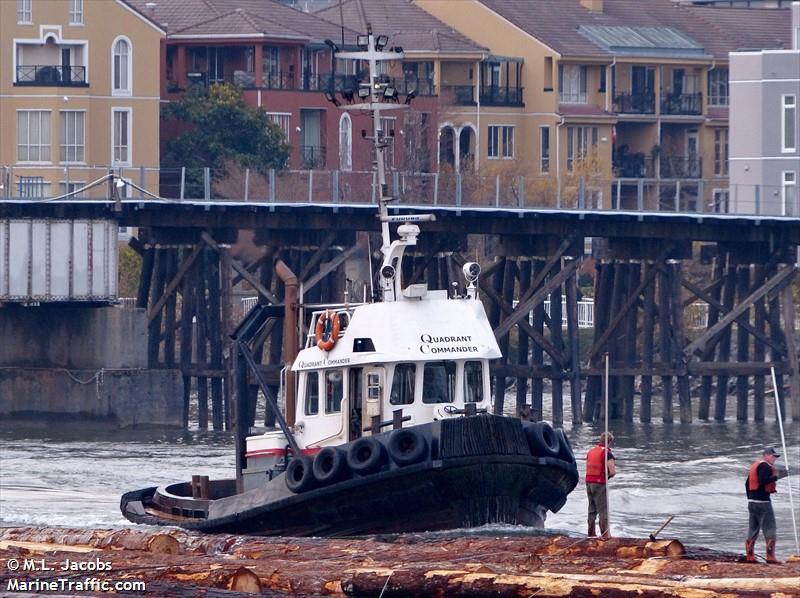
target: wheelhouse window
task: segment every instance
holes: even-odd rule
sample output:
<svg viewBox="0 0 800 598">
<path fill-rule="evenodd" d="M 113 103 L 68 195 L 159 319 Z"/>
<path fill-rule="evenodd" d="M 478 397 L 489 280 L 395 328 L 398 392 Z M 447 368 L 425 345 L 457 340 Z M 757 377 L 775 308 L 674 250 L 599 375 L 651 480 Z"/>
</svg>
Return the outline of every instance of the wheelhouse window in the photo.
<svg viewBox="0 0 800 598">
<path fill-rule="evenodd" d="M 729 106 L 729 86 L 728 84 L 729 74 L 727 69 L 716 68 L 708 73 L 708 103 L 712 106 Z"/>
<path fill-rule="evenodd" d="M 414 402 L 416 367 L 415 363 L 400 363 L 395 366 L 390 395 L 390 405 L 408 405 Z"/>
<path fill-rule="evenodd" d="M 131 93 L 131 46 L 129 41 L 124 38 L 117 38 L 114 42 L 112 47 L 113 53 L 112 72 L 113 92 L 116 95 L 126 95 Z"/>
<path fill-rule="evenodd" d="M 32 23 L 32 0 L 17 0 L 17 8 L 18 24 L 28 24 Z"/>
<path fill-rule="evenodd" d="M 311 416 L 319 414 L 319 376 L 317 372 L 307 372 L 304 412 L 306 416 Z"/>
<path fill-rule="evenodd" d="M 83 0 L 69 0 L 69 23 L 72 25 L 79 25 L 83 24 Z"/>
<path fill-rule="evenodd" d="M 50 111 L 40 110 L 19 110 L 17 114 L 17 161 L 22 162 L 50 162 L 51 158 L 50 147 L 50 121 L 51 115 Z"/>
<path fill-rule="evenodd" d="M 423 403 L 431 404 L 442 403 L 452 403 L 455 399 L 456 363 L 453 361 L 441 361 L 439 362 L 429 362 L 424 365 L 423 386 Z"/>
<path fill-rule="evenodd" d="M 341 370 L 332 370 L 325 373 L 325 412 L 328 414 L 341 412 L 341 405 L 343 397 L 343 374 Z"/>
<path fill-rule="evenodd" d="M 481 402 L 484 396 L 483 393 L 484 389 L 483 384 L 483 364 L 479 361 L 469 361 L 464 364 L 464 386 L 465 402 Z"/>
</svg>

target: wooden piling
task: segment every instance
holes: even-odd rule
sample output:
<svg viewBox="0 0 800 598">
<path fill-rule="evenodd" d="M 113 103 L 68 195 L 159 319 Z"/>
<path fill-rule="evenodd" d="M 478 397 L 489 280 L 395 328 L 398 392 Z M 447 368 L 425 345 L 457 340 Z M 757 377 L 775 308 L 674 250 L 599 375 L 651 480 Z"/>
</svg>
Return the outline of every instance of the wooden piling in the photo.
<svg viewBox="0 0 800 598">
<path fill-rule="evenodd" d="M 625 344 L 624 364 L 626 368 L 634 369 L 637 358 L 638 310 L 639 301 L 637 296 L 626 317 L 624 338 Z M 635 376 L 629 375 L 624 377 L 622 386 L 623 416 L 624 421 L 629 422 L 633 421 L 634 408 Z M 641 264 L 632 262 L 629 266 L 629 278 L 628 285 L 629 293 L 633 293 L 639 288 L 641 277 Z"/>
<path fill-rule="evenodd" d="M 224 403 L 225 429 L 230 430 L 232 421 L 232 389 L 233 385 L 232 374 L 232 368 L 230 363 L 232 342 L 230 336 L 234 329 L 234 325 L 232 312 L 233 304 L 232 274 L 231 257 L 229 252 L 224 252 L 220 257 L 221 312 L 222 318 L 223 355 L 227 355 L 224 362 L 225 377 L 224 382 L 224 393 L 223 397 Z"/>
<path fill-rule="evenodd" d="M 682 351 L 684 343 L 687 342 L 682 299 L 682 266 L 679 261 L 671 266 L 672 295 L 671 300 L 673 325 L 671 329 L 673 345 L 674 364 L 678 372 L 677 379 L 677 387 L 679 410 L 680 423 L 691 423 L 693 419 L 689 378 L 686 366 L 686 359 Z"/>
<path fill-rule="evenodd" d="M 669 365 L 672 363 L 671 295 L 672 297 L 671 270 L 666 263 L 659 276 L 659 303 L 660 355 L 662 364 Z M 662 421 L 670 423 L 674 422 L 673 409 L 673 381 L 671 375 L 662 375 Z"/>
<path fill-rule="evenodd" d="M 196 319 L 195 350 L 195 362 L 200 370 L 196 378 L 198 407 L 198 424 L 201 429 L 208 429 L 208 393 L 207 376 L 201 375 L 207 368 L 207 338 L 208 334 L 207 321 L 206 279 L 207 250 L 204 246 L 197 260 L 197 267 L 195 279 L 195 315 Z"/>
<path fill-rule="evenodd" d="M 564 349 L 562 330 L 562 292 L 560 284 L 550 293 L 550 341 L 559 351 Z M 553 362 L 552 367 L 555 376 L 551 377 L 552 399 L 552 422 L 554 426 L 559 426 L 563 425 L 563 380 L 561 374 L 561 368 Z M 560 260 L 554 264 L 552 271 L 553 277 L 561 271 L 561 263 Z"/>
<path fill-rule="evenodd" d="M 513 304 L 514 286 L 516 275 L 516 261 L 511 258 L 504 258 L 504 267 L 502 270 L 502 293 L 501 297 L 506 304 Z M 506 388 L 506 377 L 501 374 L 496 376 L 494 394 L 494 405 L 495 413 L 502 414 L 504 409 L 504 403 Z M 500 362 L 503 366 L 508 362 L 509 342 L 510 336 L 506 335 L 498 341 L 502 356 Z M 519 332 L 518 337 L 523 333 Z"/>
<path fill-rule="evenodd" d="M 534 421 L 541 421 L 543 417 L 543 393 L 544 389 L 543 378 L 539 377 L 535 377 L 531 379 L 531 416 Z M 533 330 L 542 335 L 544 331 L 544 307 L 542 302 L 533 309 L 532 324 Z M 532 365 L 535 371 L 540 371 L 543 365 L 544 359 L 544 351 L 539 343 L 534 342 L 532 348 Z M 532 269 L 534 280 L 542 276 L 545 266 L 545 262 L 541 260 L 537 259 L 532 262 Z"/>
<path fill-rule="evenodd" d="M 654 277 L 644 289 L 643 306 L 643 319 L 642 330 L 643 334 L 642 345 L 642 367 L 645 372 L 651 371 L 653 366 L 655 331 L 655 317 L 656 313 L 655 302 L 656 281 Z M 641 399 L 639 420 L 644 423 L 650 423 L 652 416 L 652 375 L 643 373 L 641 379 Z M 645 266 L 645 277 L 649 276 L 655 265 L 651 263 Z"/>
<path fill-rule="evenodd" d="M 210 369 L 218 372 L 222 370 L 222 331 L 220 311 L 220 287 L 219 264 L 219 253 L 210 253 L 208 257 L 206 283 L 208 291 L 208 302 L 207 317 L 210 353 Z M 223 430 L 224 420 L 222 394 L 222 377 L 216 374 L 211 380 L 212 425 L 214 430 Z"/>
<path fill-rule="evenodd" d="M 162 320 L 162 312 L 160 309 L 148 326 L 148 367 L 155 369 L 159 367 L 160 355 L 161 334 Z M 158 249 L 155 257 L 153 269 L 153 282 L 150 291 L 150 305 L 155 304 L 161 296 L 164 290 L 166 282 L 166 272 L 167 260 L 166 249 Z"/>
<path fill-rule="evenodd" d="M 142 264 L 137 294 L 136 307 L 140 309 L 146 309 L 148 305 L 148 301 L 155 259 L 155 249 L 151 247 L 144 249 Z"/>
<path fill-rule="evenodd" d="M 519 289 L 519 296 L 522 297 L 526 294 L 530 286 L 531 280 L 531 261 L 527 259 L 521 259 L 518 267 Z M 521 376 L 516 378 L 516 414 L 519 416 L 523 408 L 527 404 L 528 377 Z M 518 336 L 518 350 L 517 363 L 522 366 L 529 366 L 529 336 L 520 329 Z"/>
<path fill-rule="evenodd" d="M 787 360 L 790 370 L 788 373 L 789 381 L 789 386 L 792 409 L 792 417 L 795 421 L 800 420 L 800 363 L 798 363 L 798 353 L 796 339 L 795 320 L 796 322 L 796 312 L 791 284 L 787 284 L 782 293 L 784 327 L 785 326 L 784 334 L 788 356 Z M 798 278 L 795 274 L 794 279 Z"/>
<path fill-rule="evenodd" d="M 194 307 L 196 302 L 193 281 L 195 277 L 193 269 L 186 273 L 181 284 L 181 311 L 180 334 L 180 364 L 183 375 L 183 420 L 184 428 L 188 427 L 190 406 L 191 384 L 192 379 L 189 373 L 192 365 L 192 346 Z M 191 252 L 187 249 L 184 258 Z"/>
<path fill-rule="evenodd" d="M 172 293 L 167 301 L 165 308 L 164 323 L 165 338 L 164 347 L 164 363 L 167 368 L 175 368 L 176 364 L 176 357 L 175 353 L 177 328 L 176 323 L 177 297 L 175 293 Z M 177 271 L 178 254 L 180 250 L 177 248 L 167 250 L 167 257 L 166 280 L 172 280 Z"/>
<path fill-rule="evenodd" d="M 724 278 L 725 278 L 723 290 L 723 305 L 727 312 L 733 309 L 736 286 L 736 267 L 730 261 L 730 254 L 728 257 L 728 264 L 725 270 Z M 728 375 L 724 373 L 720 373 L 717 378 L 716 398 L 715 402 L 714 419 L 717 421 L 724 421 L 726 412 L 727 395 L 728 389 Z M 722 363 L 728 363 L 730 360 L 731 342 L 731 329 L 729 325 L 720 333 L 718 361 Z"/>
<path fill-rule="evenodd" d="M 738 375 L 736 385 L 737 407 L 737 421 L 747 421 L 748 417 L 748 404 L 749 382 L 747 375 Z M 750 293 L 750 274 L 749 267 L 739 265 L 737 272 L 737 301 L 741 304 Z M 749 349 L 748 345 L 749 341 L 749 336 L 747 331 L 741 323 L 737 323 L 737 362 L 744 363 L 748 362 Z M 749 308 L 745 313 L 745 318 L 749 323 L 751 310 Z"/>
<path fill-rule="evenodd" d="M 710 374 L 702 377 L 700 391 L 698 413 L 698 418 L 705 421 L 709 419 L 710 411 L 711 396 L 713 385 L 713 378 Z M 723 277 L 724 269 L 724 256 L 719 250 L 714 259 L 712 273 L 712 281 L 714 285 L 711 291 L 712 296 L 718 303 L 721 298 L 722 286 L 721 282 Z M 707 328 L 711 328 L 718 322 L 719 312 L 714 304 L 709 304 L 708 311 L 708 315 Z M 714 353 L 712 348 L 711 352 L 707 350 L 704 354 L 705 359 L 713 357 Z"/>
<path fill-rule="evenodd" d="M 577 277 L 573 277 L 565 282 L 565 290 L 567 302 L 567 315 L 568 333 L 570 348 L 570 387 L 572 419 L 573 426 L 582 424 L 583 420 L 581 401 L 581 377 L 579 324 L 578 319 Z"/>
<path fill-rule="evenodd" d="M 753 421 L 760 422 L 764 421 L 765 415 L 765 375 L 755 375 L 753 383 Z M 766 333 L 766 323 L 767 315 L 765 301 L 763 297 L 756 301 L 754 306 L 755 314 L 755 326 L 757 331 L 763 335 Z M 753 360 L 756 362 L 764 362 L 766 353 L 765 350 L 765 344 L 760 338 L 755 338 L 753 345 Z M 754 265 L 753 278 L 756 280 L 763 280 L 763 266 L 759 265 Z"/>
</svg>

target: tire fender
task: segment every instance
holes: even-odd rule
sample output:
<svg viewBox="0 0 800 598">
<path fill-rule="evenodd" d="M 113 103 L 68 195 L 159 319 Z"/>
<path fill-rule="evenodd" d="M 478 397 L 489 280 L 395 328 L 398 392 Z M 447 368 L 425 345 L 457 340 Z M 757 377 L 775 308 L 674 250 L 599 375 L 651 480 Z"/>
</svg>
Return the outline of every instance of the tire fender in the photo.
<svg viewBox="0 0 800 598">
<path fill-rule="evenodd" d="M 300 455 L 292 458 L 284 474 L 287 488 L 294 493 L 301 493 L 312 489 L 315 485 L 315 481 L 312 469 L 312 461 L 310 457 L 304 455 Z"/>
<path fill-rule="evenodd" d="M 329 446 L 322 449 L 314 458 L 312 468 L 314 479 L 321 485 L 331 484 L 340 481 L 346 474 L 348 470 L 345 454 L 339 448 Z"/>
<path fill-rule="evenodd" d="M 365 475 L 373 473 L 379 470 L 383 465 L 385 461 L 385 447 L 372 436 L 359 438 L 349 446 L 347 453 L 347 464 L 352 471 L 360 475 Z"/>
<path fill-rule="evenodd" d="M 560 448 L 560 444 L 559 439 L 552 427 L 546 422 L 537 422 L 532 425 L 526 426 L 525 432 L 532 455 L 536 457 L 558 457 Z"/>
<path fill-rule="evenodd" d="M 428 456 L 428 445 L 426 439 L 418 430 L 410 429 L 399 429 L 393 431 L 390 436 L 388 444 L 388 450 L 390 458 L 399 466 L 406 466 L 420 462 Z"/>
</svg>

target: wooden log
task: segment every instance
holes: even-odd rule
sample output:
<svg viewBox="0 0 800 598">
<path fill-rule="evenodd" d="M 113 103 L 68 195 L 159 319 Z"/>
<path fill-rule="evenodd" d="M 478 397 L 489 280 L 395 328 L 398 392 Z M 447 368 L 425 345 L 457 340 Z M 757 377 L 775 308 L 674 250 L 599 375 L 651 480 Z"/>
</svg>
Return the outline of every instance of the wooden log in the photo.
<svg viewBox="0 0 800 598">
<path fill-rule="evenodd" d="M 519 261 L 518 269 L 519 289 L 519 295 L 523 296 L 528 292 L 531 280 L 531 260 L 523 259 Z M 518 417 L 522 412 L 527 403 L 528 378 L 524 375 L 516 378 L 516 413 Z M 520 331 L 518 338 L 518 353 L 517 360 L 518 364 L 527 367 L 529 363 L 529 336 Z"/>
<path fill-rule="evenodd" d="M 685 373 L 677 375 L 677 385 L 679 409 L 679 418 L 681 423 L 687 424 L 692 422 L 693 418 L 689 378 L 685 370 L 686 360 L 681 348 L 686 336 L 686 329 L 683 315 L 681 295 L 682 268 L 680 262 L 671 266 L 672 295 L 671 300 L 673 327 L 672 325 L 673 353 L 676 367 Z"/>
<path fill-rule="evenodd" d="M 672 356 L 671 301 L 672 293 L 671 270 L 666 268 L 660 271 L 659 282 L 659 310 L 660 356 L 663 364 L 673 364 Z M 673 409 L 672 376 L 662 376 L 662 422 L 674 422 Z"/>
<path fill-rule="evenodd" d="M 570 386 L 572 425 L 582 425 L 583 419 L 581 404 L 581 378 L 580 345 L 579 324 L 578 320 L 577 277 L 566 281 L 565 286 L 567 309 L 567 324 L 570 349 Z"/>
<path fill-rule="evenodd" d="M 208 334 L 207 313 L 206 281 L 207 257 L 205 247 L 197 259 L 197 266 L 195 280 L 195 304 L 196 308 L 195 315 L 196 319 L 195 342 L 195 358 L 198 363 L 208 368 L 207 357 L 207 338 Z M 196 377 L 198 408 L 198 424 L 201 429 L 208 429 L 208 379 L 203 376 Z"/>
<path fill-rule="evenodd" d="M 654 347 L 655 329 L 655 295 L 656 285 L 655 278 L 651 277 L 650 282 L 644 289 L 643 307 L 642 342 L 642 369 L 647 370 L 652 368 Z M 640 421 L 646 423 L 651 422 L 652 376 L 641 373 L 641 388 Z M 651 271 L 655 269 L 654 265 L 648 263 L 645 267 L 645 279 L 649 276 Z"/>
<path fill-rule="evenodd" d="M 717 377 L 717 384 L 715 401 L 714 418 L 717 421 L 724 421 L 725 418 L 728 388 L 728 375 L 721 375 Z M 729 263 L 725 271 L 725 280 L 723 290 L 723 305 L 729 316 L 733 308 L 734 302 L 736 281 L 735 280 L 735 266 Z M 721 330 L 722 334 L 719 344 L 718 361 L 727 363 L 730 359 L 731 341 L 731 329 L 727 327 Z M 711 331 L 719 328 L 721 320 L 707 330 L 706 334 L 710 336 Z"/>
<path fill-rule="evenodd" d="M 718 320 L 719 312 L 716 305 L 720 305 L 720 301 L 722 289 L 722 285 L 724 281 L 723 274 L 723 265 L 722 261 L 725 257 L 717 255 L 714 259 L 712 273 L 713 285 L 710 291 L 713 301 L 709 301 L 707 328 L 709 328 L 716 324 Z M 698 415 L 699 419 L 706 421 L 709 420 L 711 396 L 713 381 L 712 375 L 702 377 L 699 400 Z M 707 350 L 704 356 L 707 359 L 713 356 L 715 345 L 711 352 Z"/>
<path fill-rule="evenodd" d="M 749 358 L 749 337 L 747 328 L 741 324 L 742 320 L 749 323 L 751 310 L 747 309 L 738 320 L 736 341 L 737 347 L 737 362 L 746 363 Z M 748 376 L 740 374 L 736 380 L 737 414 L 737 421 L 748 421 L 748 404 L 749 382 Z M 750 274 L 749 267 L 739 265 L 737 273 L 737 298 L 740 303 L 746 299 L 750 285 Z"/>
<path fill-rule="evenodd" d="M 557 285 L 550 294 L 550 321 L 549 325 L 551 342 L 558 350 L 563 352 L 564 348 L 562 329 L 562 296 L 561 285 Z M 559 375 L 551 378 L 552 398 L 552 422 L 554 426 L 562 426 L 564 421 L 563 414 L 563 385 L 562 372 L 563 368 L 554 363 L 553 366 L 554 373 L 558 372 Z M 560 262 L 556 262 L 553 267 L 552 273 L 555 277 L 561 270 L 561 266 Z"/>
<path fill-rule="evenodd" d="M 146 248 L 142 260 L 142 266 L 137 293 L 136 307 L 140 309 L 146 309 L 149 297 L 156 250 L 153 248 Z"/>
</svg>

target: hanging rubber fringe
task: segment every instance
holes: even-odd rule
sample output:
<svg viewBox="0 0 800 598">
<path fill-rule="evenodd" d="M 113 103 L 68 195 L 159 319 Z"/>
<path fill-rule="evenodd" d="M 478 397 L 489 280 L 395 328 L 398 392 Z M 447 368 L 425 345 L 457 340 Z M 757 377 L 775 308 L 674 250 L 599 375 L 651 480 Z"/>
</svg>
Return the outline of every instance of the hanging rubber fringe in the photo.
<svg viewBox="0 0 800 598">
<path fill-rule="evenodd" d="M 520 419 L 489 415 L 484 415 L 477 417 L 470 417 L 442 420 L 440 450 L 441 458 L 451 458 L 486 454 L 531 455 Z"/>
</svg>

